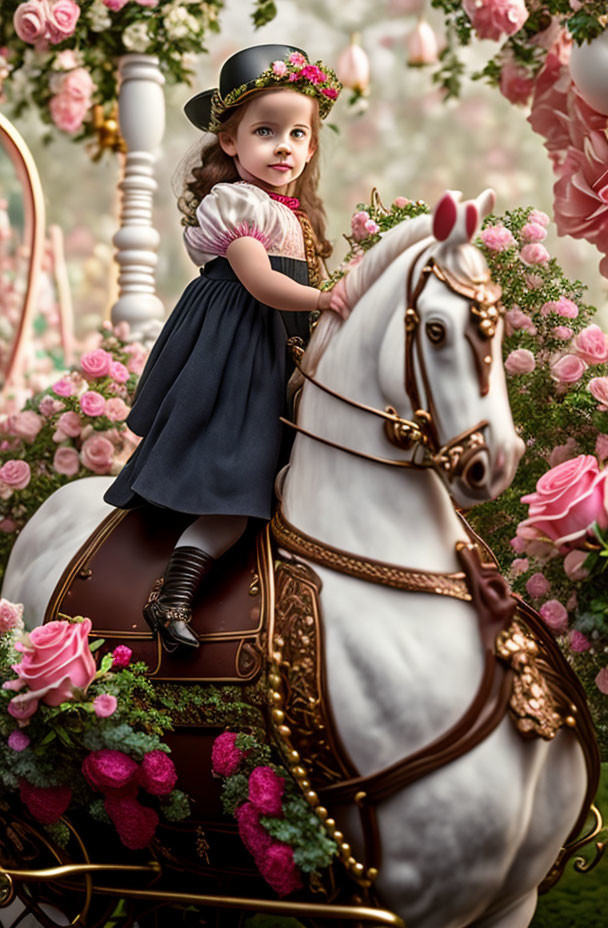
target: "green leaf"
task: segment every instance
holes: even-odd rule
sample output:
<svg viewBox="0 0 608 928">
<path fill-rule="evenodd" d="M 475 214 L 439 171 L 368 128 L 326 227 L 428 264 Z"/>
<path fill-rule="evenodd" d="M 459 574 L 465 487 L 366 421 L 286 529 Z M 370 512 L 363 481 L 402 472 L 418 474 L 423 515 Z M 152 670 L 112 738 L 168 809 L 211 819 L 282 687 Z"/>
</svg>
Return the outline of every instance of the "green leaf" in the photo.
<svg viewBox="0 0 608 928">
<path fill-rule="evenodd" d="M 112 653 L 104 654 L 98 670 L 96 674 L 96 678 L 102 676 L 108 672 L 111 668 L 114 660 Z"/>
<path fill-rule="evenodd" d="M 91 652 L 95 652 L 97 650 L 105 643 L 105 639 L 99 639 L 90 644 L 89 647 Z"/>
</svg>

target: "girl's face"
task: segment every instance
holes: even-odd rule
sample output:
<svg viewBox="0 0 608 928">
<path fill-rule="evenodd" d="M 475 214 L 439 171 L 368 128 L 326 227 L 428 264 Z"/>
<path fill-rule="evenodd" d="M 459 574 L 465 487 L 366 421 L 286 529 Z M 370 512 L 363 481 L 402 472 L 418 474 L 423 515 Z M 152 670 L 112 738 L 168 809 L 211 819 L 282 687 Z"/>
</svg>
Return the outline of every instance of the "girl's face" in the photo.
<svg viewBox="0 0 608 928">
<path fill-rule="evenodd" d="M 315 152 L 316 143 L 313 137 L 312 122 L 316 100 L 297 92 L 286 90 L 273 91 L 256 95 L 246 106 L 245 111 L 234 133 L 220 132 L 219 139 L 222 149 L 234 159 L 240 178 L 278 193 L 288 193 L 290 184 L 298 178 Z"/>
</svg>

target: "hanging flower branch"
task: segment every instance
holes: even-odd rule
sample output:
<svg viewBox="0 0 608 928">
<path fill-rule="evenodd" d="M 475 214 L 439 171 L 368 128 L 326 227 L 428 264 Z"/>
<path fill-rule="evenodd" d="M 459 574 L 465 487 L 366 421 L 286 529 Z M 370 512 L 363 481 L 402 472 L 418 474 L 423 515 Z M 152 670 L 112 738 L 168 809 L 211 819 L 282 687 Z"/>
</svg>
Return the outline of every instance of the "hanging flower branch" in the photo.
<svg viewBox="0 0 608 928">
<path fill-rule="evenodd" d="M 79 140 L 96 135 L 94 122 L 111 119 L 117 96 L 117 61 L 120 56 L 133 52 L 158 56 L 161 70 L 169 83 L 190 83 L 192 78 L 192 56 L 205 50 L 205 43 L 211 33 L 220 31 L 219 16 L 224 0 L 99 0 L 3 0 L 0 16 L 0 92 L 10 104 L 16 117 L 32 104 L 39 108 L 43 120 Z M 256 0 L 252 14 L 256 27 L 272 19 L 276 11 L 273 3 Z M 94 121 L 92 107 L 102 107 L 102 113 L 96 112 Z"/>
</svg>

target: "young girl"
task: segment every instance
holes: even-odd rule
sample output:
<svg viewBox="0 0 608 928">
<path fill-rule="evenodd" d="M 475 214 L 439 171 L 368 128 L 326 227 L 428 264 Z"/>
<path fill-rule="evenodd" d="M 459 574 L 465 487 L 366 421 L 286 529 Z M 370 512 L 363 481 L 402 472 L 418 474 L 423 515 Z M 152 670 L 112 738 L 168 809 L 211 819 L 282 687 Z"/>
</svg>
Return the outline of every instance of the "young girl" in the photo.
<svg viewBox="0 0 608 928">
<path fill-rule="evenodd" d="M 202 150 L 202 160 L 178 205 L 186 215 L 185 246 L 202 273 L 186 289 L 155 343 L 142 377 L 128 424 L 143 440 L 106 494 L 107 502 L 128 509 L 146 502 L 196 517 L 179 539 L 166 568 L 161 594 L 144 605 L 144 617 L 169 649 L 179 645 L 198 647 L 198 640 L 189 627 L 192 599 L 201 578 L 212 570 L 214 561 L 240 538 L 250 517 L 269 519 L 282 435 L 279 419 L 284 410 L 288 374 L 287 338 L 292 335 L 308 336 L 309 311 L 331 309 L 346 317 L 348 310 L 341 286 L 328 294 L 317 289 L 322 279 L 321 258 L 332 251 L 324 236 L 324 211 L 317 193 L 319 128 L 341 89 L 333 72 L 319 63 L 311 66 L 304 51 L 290 46 L 264 45 L 239 51 L 223 64 L 218 88 L 198 94 L 187 103 L 185 113 L 196 126 L 217 136 Z"/>
</svg>

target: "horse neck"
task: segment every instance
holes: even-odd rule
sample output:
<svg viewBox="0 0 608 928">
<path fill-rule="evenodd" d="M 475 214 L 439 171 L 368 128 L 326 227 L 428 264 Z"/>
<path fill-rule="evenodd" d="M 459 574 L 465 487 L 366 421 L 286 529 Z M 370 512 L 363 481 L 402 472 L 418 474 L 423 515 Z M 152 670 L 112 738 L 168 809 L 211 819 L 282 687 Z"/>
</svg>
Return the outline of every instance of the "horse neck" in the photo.
<svg viewBox="0 0 608 928">
<path fill-rule="evenodd" d="M 336 547 L 365 556 L 413 567 L 447 571 L 458 569 L 454 548 L 456 541 L 463 538 L 462 527 L 442 482 L 432 471 L 399 468 L 370 461 L 324 445 L 298 433 L 292 453 L 290 466 L 283 488 L 283 507 L 286 518 L 302 531 Z M 348 322 L 333 338 L 318 365 L 315 378 L 343 395 L 382 410 L 388 404 L 378 382 L 378 357 L 385 330 L 400 298 L 402 303 L 405 262 L 388 280 L 379 280 L 358 303 Z M 327 394 L 309 382 L 304 387 L 297 420 L 303 429 L 347 447 L 382 458 L 401 459 L 407 455 L 386 441 L 381 418 L 357 409 Z M 412 416 L 405 399 L 398 411 L 404 417 Z"/>
</svg>

